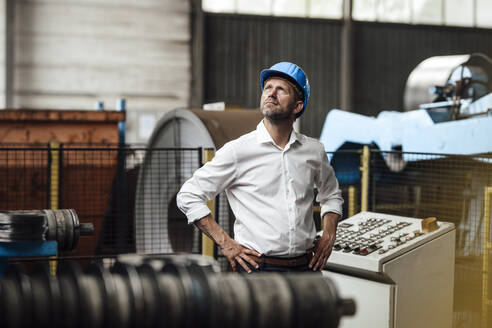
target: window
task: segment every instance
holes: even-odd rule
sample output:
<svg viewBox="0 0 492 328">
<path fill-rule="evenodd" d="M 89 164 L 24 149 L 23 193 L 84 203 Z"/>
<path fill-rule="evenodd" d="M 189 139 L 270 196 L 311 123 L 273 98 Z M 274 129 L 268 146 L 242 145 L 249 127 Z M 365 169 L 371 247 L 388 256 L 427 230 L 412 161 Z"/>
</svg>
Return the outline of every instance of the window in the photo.
<svg viewBox="0 0 492 328">
<path fill-rule="evenodd" d="M 356 20 L 371 21 L 392 22 L 416 24 L 448 25 L 461 26 L 472 26 L 492 28 L 492 0 L 353 0 L 353 18 Z"/>
<path fill-rule="evenodd" d="M 492 28 L 492 1 L 488 0 L 475 0 L 476 2 L 476 26 L 481 27 Z"/>
<path fill-rule="evenodd" d="M 203 10 L 208 12 L 225 13 L 251 14 L 258 15 L 284 16 L 299 17 L 328 18 L 336 19 L 342 17 L 342 8 L 343 0 L 202 0 L 202 6 Z"/>
<path fill-rule="evenodd" d="M 353 0 L 353 10 L 352 15 L 354 20 L 389 22 L 412 24 L 452 25 L 459 26 L 474 26 L 488 28 L 492 28 L 492 0 Z M 343 15 L 343 0 L 202 0 L 202 7 L 204 11 L 211 12 L 233 13 L 275 16 L 287 16 L 321 18 L 340 19 Z"/>
<path fill-rule="evenodd" d="M 377 21 L 392 22 L 411 23 L 411 0 L 377 0 L 376 12 L 377 16 Z"/>
<path fill-rule="evenodd" d="M 272 5 L 270 0 L 236 0 L 236 13 L 246 14 L 267 15 L 271 15 L 271 11 Z"/>
<path fill-rule="evenodd" d="M 315 18 L 330 18 L 335 19 L 343 17 L 343 0 L 311 0 L 307 2 L 309 3 L 307 16 Z"/>
<path fill-rule="evenodd" d="M 426 24 L 443 25 L 443 4 L 444 0 L 412 0 L 412 9 L 411 7 L 412 15 L 412 23 L 417 24 Z"/>
<path fill-rule="evenodd" d="M 447 0 L 445 5 L 444 16 L 444 25 L 470 26 L 474 26 L 474 19 L 473 14 L 474 10 L 473 1 L 453 0 Z"/>
</svg>

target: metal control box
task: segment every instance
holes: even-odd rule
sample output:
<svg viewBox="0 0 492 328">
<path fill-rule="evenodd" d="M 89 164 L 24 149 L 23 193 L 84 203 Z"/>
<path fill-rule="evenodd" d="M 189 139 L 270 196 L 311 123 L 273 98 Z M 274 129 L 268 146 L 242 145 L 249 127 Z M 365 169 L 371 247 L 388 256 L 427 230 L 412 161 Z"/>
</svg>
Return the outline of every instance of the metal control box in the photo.
<svg viewBox="0 0 492 328">
<path fill-rule="evenodd" d="M 357 306 L 356 316 L 342 319 L 340 327 L 346 328 L 355 327 L 404 327 L 452 327 L 454 272 L 455 229 L 453 223 L 439 222 L 437 229 L 431 232 L 423 232 L 421 228 L 421 219 L 369 212 L 362 212 L 341 222 L 338 227 L 335 245 L 323 274 L 333 279 L 337 285 L 342 296 L 354 298 Z"/>
</svg>

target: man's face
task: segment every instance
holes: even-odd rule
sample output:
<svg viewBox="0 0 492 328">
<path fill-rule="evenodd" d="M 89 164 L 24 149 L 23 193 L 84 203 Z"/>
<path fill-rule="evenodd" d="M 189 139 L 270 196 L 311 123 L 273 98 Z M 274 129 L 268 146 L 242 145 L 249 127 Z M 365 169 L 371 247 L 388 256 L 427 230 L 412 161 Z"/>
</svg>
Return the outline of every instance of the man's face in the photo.
<svg viewBox="0 0 492 328">
<path fill-rule="evenodd" d="M 263 92 L 261 97 L 260 106 L 262 113 L 265 117 L 275 121 L 281 121 L 293 118 L 294 115 L 303 107 L 298 108 L 302 102 L 295 100 L 295 94 L 294 87 L 287 81 L 281 78 L 273 77 L 265 81 Z"/>
</svg>

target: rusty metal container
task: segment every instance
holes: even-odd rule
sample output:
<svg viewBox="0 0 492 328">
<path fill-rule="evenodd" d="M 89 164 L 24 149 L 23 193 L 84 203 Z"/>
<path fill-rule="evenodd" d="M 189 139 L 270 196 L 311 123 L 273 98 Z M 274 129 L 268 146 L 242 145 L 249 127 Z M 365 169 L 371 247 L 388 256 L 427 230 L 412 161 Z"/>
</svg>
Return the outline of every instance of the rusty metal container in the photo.
<svg viewBox="0 0 492 328">
<path fill-rule="evenodd" d="M 0 210 L 50 209 L 65 208 L 74 208 L 79 215 L 81 222 L 94 224 L 96 234 L 81 241 L 77 250 L 66 254 L 72 256 L 92 256 L 97 246 L 100 232 L 111 194 L 112 183 L 117 173 L 117 148 L 119 135 L 118 123 L 125 121 L 125 113 L 118 111 L 47 110 L 0 110 L 0 182 Z"/>
</svg>

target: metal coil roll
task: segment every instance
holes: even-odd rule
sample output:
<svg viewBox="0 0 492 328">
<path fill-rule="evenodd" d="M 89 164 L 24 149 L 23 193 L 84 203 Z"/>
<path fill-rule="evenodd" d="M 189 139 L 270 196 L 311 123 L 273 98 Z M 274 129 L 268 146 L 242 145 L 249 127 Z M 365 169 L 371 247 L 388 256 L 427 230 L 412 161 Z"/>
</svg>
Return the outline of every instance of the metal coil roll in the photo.
<svg viewBox="0 0 492 328">
<path fill-rule="evenodd" d="M 0 325 L 5 328 L 44 327 L 88 327 L 99 328 L 108 327 L 131 328 L 141 327 L 154 328 L 223 327 L 260 328 L 264 327 L 293 328 L 322 324 L 326 327 L 337 327 L 342 316 L 355 314 L 354 301 L 340 298 L 333 283 L 329 278 L 310 273 L 287 275 L 268 273 L 253 275 L 241 275 L 234 273 L 219 273 L 215 262 L 195 256 L 167 256 L 159 258 L 140 258 L 136 261 L 121 258 L 109 269 L 98 263 L 91 263 L 84 272 L 75 264 L 68 262 L 59 264 L 56 277 L 50 276 L 46 266 L 38 266 L 32 273 L 25 273 L 17 266 L 11 266 L 0 280 L 0 309 L 5 315 L 0 316 Z"/>
<path fill-rule="evenodd" d="M 147 145 L 149 149 L 140 168 L 136 189 L 135 204 L 135 226 L 136 250 L 140 253 L 161 253 L 198 252 L 200 243 L 199 230 L 188 224 L 186 218 L 176 205 L 176 195 L 185 181 L 191 177 L 193 172 L 201 166 L 197 151 L 191 153 L 182 149 L 200 148 L 219 149 L 227 142 L 255 129 L 262 118 L 261 112 L 256 110 L 207 111 L 196 109 L 176 109 L 165 114 L 158 122 Z M 218 219 L 222 227 L 228 232 L 232 232 L 232 217 L 225 205 L 224 211 Z M 221 197 L 221 202 L 226 205 L 226 197 Z"/>
<path fill-rule="evenodd" d="M 93 235 L 94 231 L 94 227 L 92 223 L 80 223 L 77 213 L 72 209 L 65 209 L 53 210 L 43 209 L 45 210 L 13 211 L 6 211 L 0 212 L 0 241 L 11 242 L 18 242 L 27 241 L 38 242 L 47 240 L 50 241 L 57 241 L 59 250 L 64 251 L 72 251 L 76 249 L 81 236 L 86 236 Z"/>
<path fill-rule="evenodd" d="M 38 241 L 44 241 L 47 228 L 45 217 L 39 213 L 35 212 L 0 212 L 0 241 L 7 242 Z"/>
</svg>

